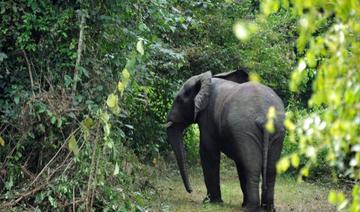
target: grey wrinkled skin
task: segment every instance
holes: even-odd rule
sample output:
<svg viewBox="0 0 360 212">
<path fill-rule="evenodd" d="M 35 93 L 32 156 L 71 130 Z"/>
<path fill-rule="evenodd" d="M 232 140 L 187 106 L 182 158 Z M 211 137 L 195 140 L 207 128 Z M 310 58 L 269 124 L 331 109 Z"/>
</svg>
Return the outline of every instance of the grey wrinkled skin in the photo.
<svg viewBox="0 0 360 212">
<path fill-rule="evenodd" d="M 200 156 L 207 192 L 207 198 L 212 202 L 222 202 L 219 177 L 220 151 L 235 161 L 244 198 L 242 206 L 247 211 L 260 211 L 260 207 L 268 211 L 274 211 L 274 189 L 276 173 L 275 166 L 280 155 L 284 138 L 284 133 L 283 121 L 285 117 L 283 102 L 272 89 L 259 83 L 249 82 L 246 72 L 238 70 L 213 76 L 209 71 L 188 79 L 178 93 L 173 104 L 168 116 L 167 133 L 167 139 L 174 151 L 185 187 L 188 192 L 192 192 L 185 165 L 185 153 L 182 139 L 184 130 L 192 123 L 198 123 L 200 131 Z M 270 106 L 275 107 L 276 115 L 274 122 L 275 131 L 272 135 L 263 128 L 267 121 L 267 113 Z M 261 200 L 259 193 L 260 175 L 262 178 Z"/>
</svg>

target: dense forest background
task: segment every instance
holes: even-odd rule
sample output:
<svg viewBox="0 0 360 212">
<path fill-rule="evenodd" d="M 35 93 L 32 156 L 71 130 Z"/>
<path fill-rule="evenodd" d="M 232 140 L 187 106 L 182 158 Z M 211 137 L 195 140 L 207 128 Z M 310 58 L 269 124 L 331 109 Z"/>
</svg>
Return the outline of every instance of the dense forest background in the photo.
<svg viewBox="0 0 360 212">
<path fill-rule="evenodd" d="M 291 92 L 289 86 L 293 73 L 302 57 L 309 57 L 304 50 L 309 49 L 310 45 L 298 44 L 303 32 L 298 25 L 301 15 L 291 10 L 277 8 L 262 18 L 258 14 L 268 12 L 257 0 L 232 1 L 208 0 L 185 1 L 181 0 L 64 1 L 24 0 L 24 1 L 0 1 L 0 202 L 2 207 L 16 207 L 47 210 L 71 208 L 75 205 L 83 210 L 99 208 L 110 210 L 146 210 L 149 200 L 147 196 L 157 192 L 152 180 L 167 163 L 174 160 L 165 136 L 164 125 L 169 108 L 177 91 L 185 80 L 193 75 L 208 71 L 214 74 L 242 68 L 265 84 L 274 89 L 283 100 L 294 122 L 303 118 L 315 111 L 326 110 L 326 104 L 315 108 L 308 108 L 308 101 L 313 93 L 313 84 L 319 64 L 307 67 L 308 71 L 301 74 L 301 83 L 297 83 L 297 93 Z M 320 149 L 310 166 L 308 162 L 313 156 L 291 155 L 298 149 L 298 144 L 287 137 L 282 155 L 290 155 L 289 162 L 283 160 L 279 169 L 287 170 L 285 174 L 296 176 L 298 172 L 297 167 L 309 167 L 311 171 L 301 168 L 301 174 L 309 179 L 316 179 L 320 176 L 341 176 L 353 186 L 355 177 L 345 173 L 347 165 L 326 163 L 329 151 Z M 198 129 L 194 126 L 188 129 L 185 138 L 188 160 L 192 164 L 198 163 Z M 233 26 L 240 20 L 245 23 L 256 23 L 256 30 L 247 41 L 241 41 L 235 36 Z M 337 15 L 331 14 L 308 35 L 315 36 L 325 34 L 337 20 Z M 360 149 L 352 153 L 342 155 L 343 161 L 349 161 Z M 335 199 L 331 202 L 340 204 L 345 197 L 332 193 Z M 290 161 L 295 168 L 288 169 Z"/>
</svg>

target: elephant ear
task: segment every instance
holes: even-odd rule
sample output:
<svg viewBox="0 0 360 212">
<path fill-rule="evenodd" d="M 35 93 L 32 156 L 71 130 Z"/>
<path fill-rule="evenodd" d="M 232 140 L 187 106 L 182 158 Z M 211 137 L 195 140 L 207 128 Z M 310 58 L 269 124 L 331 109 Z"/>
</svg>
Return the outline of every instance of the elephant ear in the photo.
<svg viewBox="0 0 360 212">
<path fill-rule="evenodd" d="M 213 76 L 216 78 L 220 78 L 231 81 L 238 83 L 244 83 L 249 81 L 249 76 L 246 70 L 242 69 L 238 69 L 233 71 L 217 74 Z"/>
<path fill-rule="evenodd" d="M 199 92 L 197 94 L 194 99 L 194 105 L 195 103 L 194 110 L 194 120 L 196 120 L 198 114 L 201 110 L 205 109 L 208 104 L 209 100 L 210 93 L 210 89 L 212 73 L 209 71 L 196 76 L 198 81 L 201 85 Z"/>
</svg>

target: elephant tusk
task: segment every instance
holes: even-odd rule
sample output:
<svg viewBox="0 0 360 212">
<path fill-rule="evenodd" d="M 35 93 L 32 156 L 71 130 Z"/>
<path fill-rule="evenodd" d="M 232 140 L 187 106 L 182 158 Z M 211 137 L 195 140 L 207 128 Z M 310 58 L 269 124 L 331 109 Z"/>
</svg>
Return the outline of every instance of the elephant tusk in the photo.
<svg viewBox="0 0 360 212">
<path fill-rule="evenodd" d="M 173 122 L 171 121 L 167 122 L 164 126 L 166 128 L 170 128 L 168 127 L 172 126 Z"/>
</svg>

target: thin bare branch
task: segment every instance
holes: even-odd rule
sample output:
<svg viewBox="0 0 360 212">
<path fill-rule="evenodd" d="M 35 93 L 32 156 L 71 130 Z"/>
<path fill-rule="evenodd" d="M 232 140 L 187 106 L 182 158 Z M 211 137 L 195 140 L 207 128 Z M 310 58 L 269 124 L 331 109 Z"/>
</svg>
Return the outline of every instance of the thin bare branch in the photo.
<svg viewBox="0 0 360 212">
<path fill-rule="evenodd" d="M 74 73 L 73 80 L 73 84 L 71 96 L 74 98 L 76 92 L 78 79 L 79 77 L 79 68 L 81 61 L 82 52 L 84 44 L 84 32 L 86 20 L 86 15 L 85 11 L 80 11 L 80 28 L 77 53 L 77 58 L 76 60 Z"/>
<path fill-rule="evenodd" d="M 94 182 L 93 179 L 93 175 L 96 174 L 94 170 L 96 170 L 95 165 L 96 167 L 98 158 L 96 153 L 97 151 L 97 147 L 99 130 L 99 126 L 97 126 L 96 132 L 96 136 L 94 141 L 94 145 L 92 154 L 92 158 L 90 170 L 88 182 L 87 186 L 86 199 L 86 210 L 89 211 L 92 206 L 92 195 L 93 189 L 92 182 Z"/>
<path fill-rule="evenodd" d="M 32 74 L 31 64 L 29 60 L 25 50 L 22 50 L 24 56 L 27 64 L 29 75 L 31 84 L 31 88 L 33 96 L 35 96 L 34 87 L 33 75 Z"/>
<path fill-rule="evenodd" d="M 75 187 L 73 187 L 73 205 L 72 203 L 73 208 L 73 212 L 77 211 L 76 210 L 76 206 L 75 197 Z"/>
<path fill-rule="evenodd" d="M 71 137 L 73 135 L 80 129 L 79 127 L 73 131 L 67 138 L 62 145 L 55 154 L 50 160 L 44 167 L 36 177 L 29 185 L 29 187 L 33 185 L 43 173 L 55 159 L 62 149 L 64 148 L 68 141 Z"/>
</svg>

